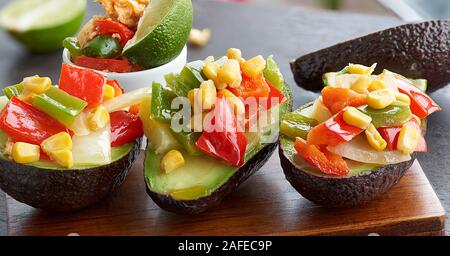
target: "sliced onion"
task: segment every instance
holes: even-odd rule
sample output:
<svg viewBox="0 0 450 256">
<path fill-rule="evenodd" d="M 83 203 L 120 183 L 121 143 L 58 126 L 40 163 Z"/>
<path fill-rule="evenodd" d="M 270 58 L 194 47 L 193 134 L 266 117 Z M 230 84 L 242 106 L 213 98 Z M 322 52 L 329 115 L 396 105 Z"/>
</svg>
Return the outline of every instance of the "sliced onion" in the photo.
<svg viewBox="0 0 450 256">
<path fill-rule="evenodd" d="M 399 151 L 377 151 L 370 146 L 364 137 L 360 135 L 348 142 L 345 142 L 333 147 L 328 147 L 328 150 L 332 152 L 345 158 L 359 162 L 366 163 L 386 165 L 391 164 L 395 164 L 407 161 L 411 159 L 411 155 L 404 154 Z"/>
<path fill-rule="evenodd" d="M 121 95 L 103 103 L 103 105 L 110 113 L 115 111 L 122 110 L 133 105 L 139 104 L 146 99 L 146 98 L 151 92 L 151 87 L 144 87 Z"/>
</svg>

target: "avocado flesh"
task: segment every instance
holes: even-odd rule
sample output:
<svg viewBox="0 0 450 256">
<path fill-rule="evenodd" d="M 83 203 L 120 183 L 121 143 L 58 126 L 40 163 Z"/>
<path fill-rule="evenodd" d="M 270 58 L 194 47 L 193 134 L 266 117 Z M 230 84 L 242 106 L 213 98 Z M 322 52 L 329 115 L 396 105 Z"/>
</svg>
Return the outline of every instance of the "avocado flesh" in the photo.
<svg viewBox="0 0 450 256">
<path fill-rule="evenodd" d="M 168 174 L 163 173 L 160 169 L 160 161 L 162 156 L 155 153 L 150 143 L 148 143 L 144 165 L 144 173 L 147 192 L 160 207 L 166 210 L 183 214 L 197 214 L 203 212 L 220 203 L 225 196 L 237 189 L 237 187 L 262 166 L 270 158 L 278 143 L 278 130 L 274 130 L 273 125 L 267 127 L 262 131 L 257 143 L 249 143 L 246 153 L 244 157 L 245 163 L 242 167 L 238 168 L 231 167 L 216 159 L 207 155 L 195 156 L 188 155 L 186 152 L 182 152 L 185 159 L 185 166 Z M 280 118 L 292 109 L 292 94 L 288 85 L 284 84 L 281 89 L 283 93 L 289 100 L 275 108 L 280 111 Z M 260 143 L 261 139 L 270 138 L 272 134 L 276 134 L 272 143 Z"/>
</svg>

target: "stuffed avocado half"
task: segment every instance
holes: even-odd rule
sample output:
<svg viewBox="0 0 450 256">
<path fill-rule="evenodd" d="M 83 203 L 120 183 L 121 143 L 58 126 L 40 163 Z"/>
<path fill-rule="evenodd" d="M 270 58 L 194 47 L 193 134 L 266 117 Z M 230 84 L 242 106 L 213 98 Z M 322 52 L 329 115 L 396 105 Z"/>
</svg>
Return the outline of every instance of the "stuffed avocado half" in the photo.
<svg viewBox="0 0 450 256">
<path fill-rule="evenodd" d="M 63 64 L 58 87 L 53 85 L 50 78 L 36 76 L 24 78 L 22 82 L 2 89 L 5 95 L 0 98 L 0 188 L 17 200 L 37 208 L 61 211 L 75 210 L 88 206 L 102 199 L 122 183 L 129 169 L 139 153 L 140 141 L 143 134 L 142 123 L 138 115 L 139 111 L 138 105 L 144 98 L 151 88 L 146 88 L 126 93 L 115 80 L 107 80 L 104 74 L 88 69 Z"/>
<path fill-rule="evenodd" d="M 350 64 L 341 71 L 323 74 L 324 87 L 319 98 L 284 116 L 280 126 L 280 144 L 279 153 L 283 169 L 288 180 L 296 190 L 309 200 L 328 207 L 348 207 L 364 203 L 387 191 L 397 183 L 415 159 L 416 152 L 427 152 L 427 147 L 424 137 L 427 116 L 441 109 L 425 92 L 427 81 L 422 79 L 412 80 L 387 70 L 377 75 L 373 74 L 376 64 L 369 67 L 356 64 Z"/>
<path fill-rule="evenodd" d="M 271 55 L 267 60 L 260 56 L 244 60 L 239 49 L 230 48 L 227 52 L 227 56 L 219 58 L 209 57 L 205 60 L 188 63 L 180 73 L 166 75 L 166 87 L 153 83 L 152 95 L 142 107 L 141 117 L 145 131 L 149 131 L 145 163 L 145 177 L 147 192 L 160 207 L 166 210 L 178 213 L 199 213 L 219 204 L 223 198 L 233 191 L 268 160 L 277 146 L 280 118 L 291 109 L 291 93 Z M 187 105 L 178 104 L 183 101 Z"/>
</svg>

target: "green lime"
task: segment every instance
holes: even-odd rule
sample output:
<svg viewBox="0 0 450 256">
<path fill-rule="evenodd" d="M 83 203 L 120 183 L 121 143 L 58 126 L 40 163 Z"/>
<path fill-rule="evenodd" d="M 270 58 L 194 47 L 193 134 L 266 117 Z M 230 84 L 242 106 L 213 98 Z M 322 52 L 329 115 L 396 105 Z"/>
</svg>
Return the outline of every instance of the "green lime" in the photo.
<svg viewBox="0 0 450 256">
<path fill-rule="evenodd" d="M 5 29 L 15 38 L 31 51 L 39 53 L 52 51 L 62 47 L 62 41 L 67 37 L 74 35 L 80 27 L 83 21 L 87 6 L 86 0 L 17 0 L 10 3 L 0 11 L 0 26 Z"/>
<path fill-rule="evenodd" d="M 152 0 L 146 9 L 143 16 L 140 21 L 135 35 L 125 46 L 123 53 L 130 61 L 145 68 L 151 68 L 163 65 L 169 62 L 178 56 L 182 50 L 186 42 L 192 26 L 192 5 L 191 0 Z"/>
</svg>

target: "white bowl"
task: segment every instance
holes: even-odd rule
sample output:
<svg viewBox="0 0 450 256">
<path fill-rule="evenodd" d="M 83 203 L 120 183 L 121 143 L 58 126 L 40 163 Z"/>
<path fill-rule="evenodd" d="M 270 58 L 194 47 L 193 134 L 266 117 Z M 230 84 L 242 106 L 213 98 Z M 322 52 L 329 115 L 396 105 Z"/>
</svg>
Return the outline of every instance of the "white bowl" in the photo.
<svg viewBox="0 0 450 256">
<path fill-rule="evenodd" d="M 122 87 L 127 91 L 135 90 L 139 88 L 151 86 L 152 82 L 157 82 L 165 85 L 164 75 L 170 73 L 179 73 L 185 65 L 187 61 L 187 48 L 185 45 L 180 54 L 175 59 L 168 63 L 164 65 L 154 68 L 141 71 L 126 73 L 118 73 L 102 72 L 106 74 L 109 80 L 117 80 Z M 66 49 L 64 49 L 63 54 L 63 62 L 75 65 L 71 60 L 69 51 Z"/>
</svg>

